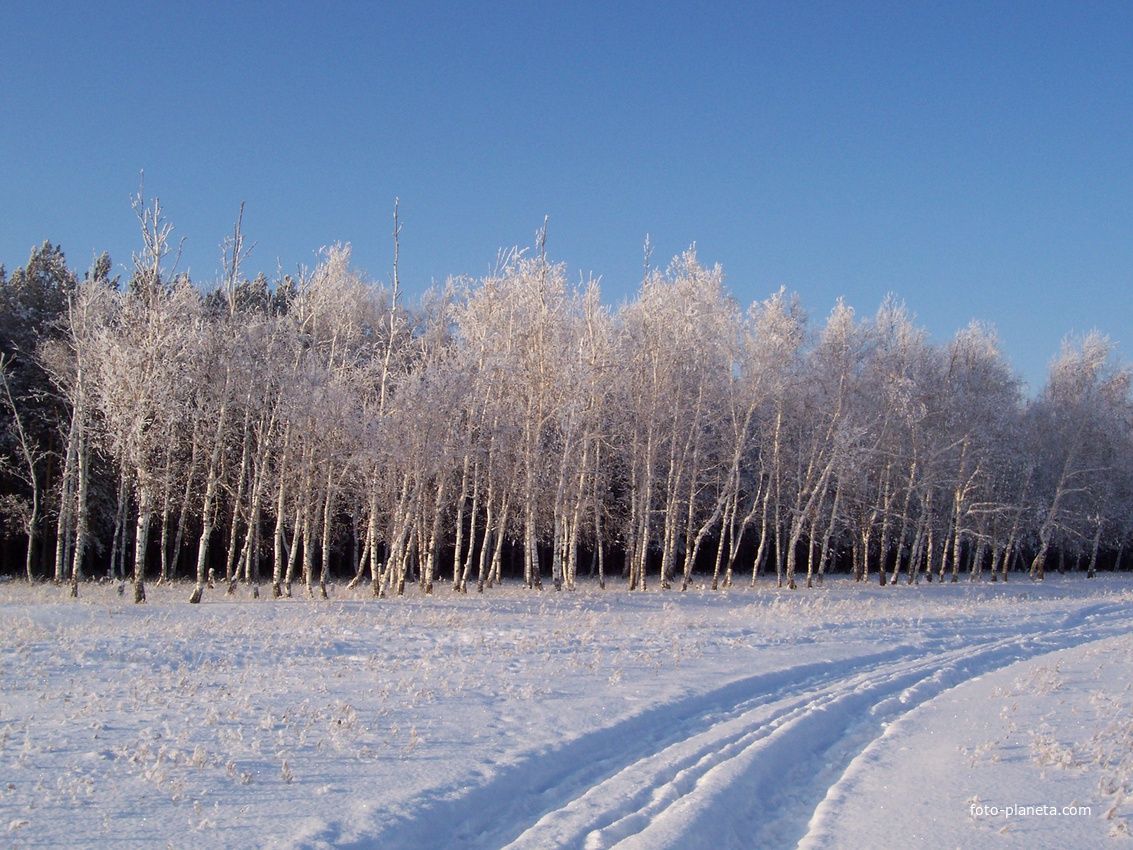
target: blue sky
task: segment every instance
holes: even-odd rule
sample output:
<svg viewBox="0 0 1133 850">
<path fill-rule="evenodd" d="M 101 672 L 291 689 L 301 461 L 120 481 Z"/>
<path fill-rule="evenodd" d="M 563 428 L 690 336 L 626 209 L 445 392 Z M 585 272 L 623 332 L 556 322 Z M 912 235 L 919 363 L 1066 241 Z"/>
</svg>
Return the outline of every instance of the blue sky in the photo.
<svg viewBox="0 0 1133 850">
<path fill-rule="evenodd" d="M 0 10 L 0 261 L 12 270 L 45 238 L 62 245 L 72 265 L 83 269 L 103 249 L 124 266 L 141 243 L 129 203 L 144 168 L 146 195 L 159 197 L 185 248 L 181 266 L 204 284 L 218 275 L 220 247 L 243 200 L 247 238 L 258 241 L 246 271 L 314 265 L 320 246 L 350 241 L 357 265 L 384 279 L 392 262 L 391 207 L 401 197 L 401 281 L 414 292 L 454 274 L 484 275 L 501 248 L 529 245 L 549 215 L 548 254 L 581 276 L 600 275 L 608 303 L 631 297 L 641 280 L 643 242 L 648 232 L 659 265 L 695 241 L 701 261 L 722 264 L 731 292 L 745 305 L 786 285 L 820 322 L 840 296 L 865 315 L 895 291 L 939 342 L 976 317 L 996 325 L 1011 361 L 1034 386 L 1066 333 L 1099 327 L 1133 357 L 1133 3 L 461 3 L 113 3 L 10 2 Z"/>
</svg>

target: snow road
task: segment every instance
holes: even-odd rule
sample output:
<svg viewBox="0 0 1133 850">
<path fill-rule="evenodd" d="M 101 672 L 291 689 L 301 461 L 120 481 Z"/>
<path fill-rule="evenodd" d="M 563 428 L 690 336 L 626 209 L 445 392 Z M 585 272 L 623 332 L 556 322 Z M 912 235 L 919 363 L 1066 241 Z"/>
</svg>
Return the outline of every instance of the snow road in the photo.
<svg viewBox="0 0 1133 850">
<path fill-rule="evenodd" d="M 134 607 L 107 588 L 89 587 L 77 604 L 52 588 L 0 587 L 0 623 L 9 638 L 0 648 L 0 823 L 13 847 L 376 848 L 801 848 L 1002 846 L 1043 847 L 1090 846 L 1124 830 L 1133 810 L 1123 791 L 1133 787 L 1133 690 L 1133 596 L 1123 576 L 1027 583 L 876 588 L 836 580 L 811 592 L 750 591 L 629 594 L 586 587 L 574 594 L 530 593 L 510 586 L 487 595 L 372 601 L 338 588 L 334 600 L 227 600 L 218 593 L 191 607 L 182 588 L 154 588 L 149 606 Z M 973 817 L 977 804 L 997 802 L 1088 803 L 1089 817 L 1009 820 Z"/>
<path fill-rule="evenodd" d="M 833 662 L 818 662 L 745 679 L 718 690 L 657 708 L 521 765 L 456 802 L 424 811 L 417 821 L 401 822 L 378 837 L 372 846 L 409 849 L 424 845 L 439 822 L 451 825 L 456 846 L 472 848 L 578 848 L 582 850 L 669 848 L 763 848 L 819 846 L 808 833 L 809 822 L 849 765 L 898 718 L 960 684 L 1024 660 L 1133 631 L 1133 612 L 1127 603 L 1090 605 L 1067 616 L 1063 627 L 1032 635 L 1005 634 L 993 639 L 944 638 Z"/>
</svg>

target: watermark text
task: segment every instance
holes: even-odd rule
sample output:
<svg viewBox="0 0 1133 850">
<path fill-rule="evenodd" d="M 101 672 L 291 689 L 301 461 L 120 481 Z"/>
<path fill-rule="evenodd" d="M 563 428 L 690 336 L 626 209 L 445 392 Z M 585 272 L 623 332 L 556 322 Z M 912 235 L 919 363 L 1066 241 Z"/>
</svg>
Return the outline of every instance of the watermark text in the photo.
<svg viewBox="0 0 1133 850">
<path fill-rule="evenodd" d="M 1027 817 L 1078 816 L 1092 816 L 1092 807 L 1087 805 L 1070 805 L 1066 806 L 1046 805 L 1030 805 L 1012 804 L 1000 806 L 981 802 L 970 804 L 969 814 L 974 819 L 994 817 L 1011 818 Z"/>
</svg>

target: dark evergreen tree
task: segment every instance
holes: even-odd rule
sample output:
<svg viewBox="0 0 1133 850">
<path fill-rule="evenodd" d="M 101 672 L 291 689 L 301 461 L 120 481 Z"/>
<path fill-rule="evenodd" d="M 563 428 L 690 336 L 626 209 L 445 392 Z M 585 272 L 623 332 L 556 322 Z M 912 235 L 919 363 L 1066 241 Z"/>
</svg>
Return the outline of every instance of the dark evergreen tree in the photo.
<svg viewBox="0 0 1133 850">
<path fill-rule="evenodd" d="M 0 449 L 6 462 L 0 469 L 0 504 L 6 537 L 26 537 L 33 543 L 25 553 L 26 571 L 31 579 L 35 559 L 47 553 L 33 551 L 42 516 L 43 492 L 52 476 L 51 462 L 57 453 L 59 423 L 66 414 L 43 365 L 65 334 L 65 319 L 69 302 L 78 284 L 76 274 L 68 268 L 62 248 L 47 241 L 32 251 L 26 264 L 7 277 L 0 268 L 0 355 L 4 368 L 3 402 L 0 406 Z M 109 258 L 104 255 L 105 267 L 109 270 Z"/>
</svg>

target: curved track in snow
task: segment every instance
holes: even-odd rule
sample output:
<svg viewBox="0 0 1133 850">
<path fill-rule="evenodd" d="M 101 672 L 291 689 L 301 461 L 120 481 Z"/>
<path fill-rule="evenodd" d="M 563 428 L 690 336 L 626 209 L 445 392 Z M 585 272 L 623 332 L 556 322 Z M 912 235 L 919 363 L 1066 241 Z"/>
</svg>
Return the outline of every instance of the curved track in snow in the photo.
<svg viewBox="0 0 1133 850">
<path fill-rule="evenodd" d="M 969 638 L 954 634 L 835 662 L 813 663 L 741 680 L 715 691 L 666 704 L 511 767 L 460 797 L 426 803 L 412 820 L 400 820 L 355 847 L 411 848 L 447 832 L 451 848 L 685 848 L 789 848 L 805 840 L 811 817 L 852 761 L 898 717 L 966 681 L 1017 662 L 1133 630 L 1133 613 L 1125 603 L 1100 603 L 1071 612 L 1058 627 L 1030 634 L 1011 634 L 1009 625 Z"/>
</svg>

